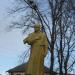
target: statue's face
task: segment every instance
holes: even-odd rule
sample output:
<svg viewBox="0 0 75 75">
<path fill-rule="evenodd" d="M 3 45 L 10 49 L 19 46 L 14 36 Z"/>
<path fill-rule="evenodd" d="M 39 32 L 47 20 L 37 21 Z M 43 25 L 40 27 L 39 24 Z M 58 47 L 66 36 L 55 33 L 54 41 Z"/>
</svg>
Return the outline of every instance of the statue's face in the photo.
<svg viewBox="0 0 75 75">
<path fill-rule="evenodd" d="M 37 23 L 34 27 L 35 32 L 41 31 L 40 30 L 41 26 L 38 24 Z"/>
</svg>

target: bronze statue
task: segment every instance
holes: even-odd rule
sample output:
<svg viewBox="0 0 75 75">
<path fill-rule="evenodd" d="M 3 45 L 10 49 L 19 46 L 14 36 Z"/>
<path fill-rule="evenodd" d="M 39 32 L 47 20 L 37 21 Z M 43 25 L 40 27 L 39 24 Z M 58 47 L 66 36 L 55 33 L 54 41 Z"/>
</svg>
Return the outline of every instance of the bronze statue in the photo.
<svg viewBox="0 0 75 75">
<path fill-rule="evenodd" d="M 23 40 L 24 44 L 27 43 L 30 45 L 31 45 L 31 49 L 30 56 L 27 67 L 26 75 L 44 75 L 44 57 L 46 56 L 48 49 L 48 43 L 47 38 L 44 32 L 41 32 L 40 28 L 41 30 L 41 26 L 37 24 L 34 26 L 34 30 L 35 30 L 33 33 L 29 34 L 29 36 Z"/>
</svg>

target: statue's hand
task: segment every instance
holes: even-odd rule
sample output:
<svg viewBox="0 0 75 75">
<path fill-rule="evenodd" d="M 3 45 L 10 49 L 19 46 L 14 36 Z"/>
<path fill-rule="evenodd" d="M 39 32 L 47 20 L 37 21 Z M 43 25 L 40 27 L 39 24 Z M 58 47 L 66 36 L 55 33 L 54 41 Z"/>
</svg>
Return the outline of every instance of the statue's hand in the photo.
<svg viewBox="0 0 75 75">
<path fill-rule="evenodd" d="M 27 43 L 26 39 L 24 39 L 23 42 L 24 44 Z"/>
</svg>

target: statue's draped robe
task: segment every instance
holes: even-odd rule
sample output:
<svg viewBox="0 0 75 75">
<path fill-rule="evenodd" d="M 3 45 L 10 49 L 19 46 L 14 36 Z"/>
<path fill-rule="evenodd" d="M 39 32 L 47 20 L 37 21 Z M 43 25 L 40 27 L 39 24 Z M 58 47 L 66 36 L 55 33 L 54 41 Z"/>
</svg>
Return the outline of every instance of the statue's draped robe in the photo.
<svg viewBox="0 0 75 75">
<path fill-rule="evenodd" d="M 33 75 L 44 75 L 44 58 L 47 53 L 48 47 L 48 42 L 46 36 L 43 32 L 35 32 L 31 33 L 26 39 L 24 39 L 30 46 L 31 44 L 31 49 L 30 56 L 27 67 L 26 74 Z"/>
</svg>

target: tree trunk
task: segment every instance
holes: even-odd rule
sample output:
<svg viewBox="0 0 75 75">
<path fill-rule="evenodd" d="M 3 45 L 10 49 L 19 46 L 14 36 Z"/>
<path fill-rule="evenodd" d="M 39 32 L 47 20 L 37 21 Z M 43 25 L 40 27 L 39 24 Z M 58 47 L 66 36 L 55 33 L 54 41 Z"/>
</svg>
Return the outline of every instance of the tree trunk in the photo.
<svg viewBox="0 0 75 75">
<path fill-rule="evenodd" d="M 50 71 L 50 75 L 53 75 L 53 71 L 54 61 L 54 51 L 52 51 L 51 54 L 51 60 Z"/>
</svg>

